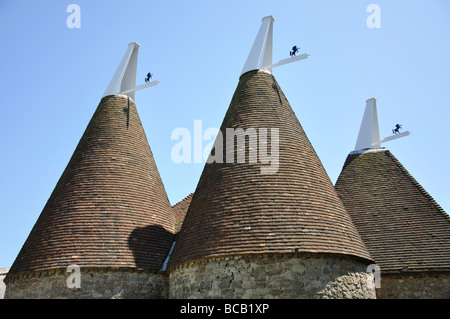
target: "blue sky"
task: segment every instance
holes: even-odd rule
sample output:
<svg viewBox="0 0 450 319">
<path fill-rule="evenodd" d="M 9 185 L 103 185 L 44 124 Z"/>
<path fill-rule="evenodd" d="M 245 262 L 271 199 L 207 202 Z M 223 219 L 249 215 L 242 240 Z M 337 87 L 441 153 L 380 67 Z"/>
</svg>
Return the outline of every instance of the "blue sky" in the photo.
<svg viewBox="0 0 450 319">
<path fill-rule="evenodd" d="M 450 208 L 449 187 L 450 104 L 447 94 L 450 87 L 450 2 L 445 0 L 295 1 L 196 1 L 120 1 L 44 0 L 38 1 L 0 0 L 0 85 L 2 89 L 0 140 L 0 219 L 0 268 L 11 265 L 37 219 L 77 145 L 129 43 L 135 41 L 140 44 L 137 83 L 141 84 L 149 70 L 161 84 L 135 93 L 137 108 L 170 201 L 174 204 L 195 190 L 204 163 L 173 163 L 170 150 L 177 142 L 170 139 L 175 128 L 186 128 L 193 132 L 195 120 L 201 120 L 203 129 L 220 126 L 237 84 L 239 76 L 264 16 L 274 16 L 274 62 L 287 58 L 292 45 L 299 45 L 301 53 L 311 54 L 308 59 L 276 68 L 273 72 L 334 184 L 348 154 L 354 148 L 367 98 L 376 97 L 381 138 L 388 136 L 397 122 L 412 135 L 384 144 L 447 212 Z M 80 7 L 81 28 L 68 28 L 66 8 L 72 2 Z M 372 2 L 381 8 L 380 28 L 368 28 L 366 21 L 370 14 L 365 10 Z"/>
</svg>

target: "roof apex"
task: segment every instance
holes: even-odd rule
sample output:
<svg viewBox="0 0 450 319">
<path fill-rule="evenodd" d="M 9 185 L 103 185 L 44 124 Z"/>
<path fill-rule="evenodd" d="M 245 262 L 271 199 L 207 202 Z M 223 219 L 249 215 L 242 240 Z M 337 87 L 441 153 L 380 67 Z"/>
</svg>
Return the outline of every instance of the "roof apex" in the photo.
<svg viewBox="0 0 450 319">
<path fill-rule="evenodd" d="M 380 147 L 380 141 L 377 111 L 376 101 L 375 97 L 370 99 L 366 100 L 366 105 L 359 133 L 355 147 L 355 150 L 378 148 Z"/>
<path fill-rule="evenodd" d="M 379 149 L 381 148 L 381 144 L 386 142 L 406 136 L 412 132 L 407 131 L 400 133 L 398 131 L 392 135 L 380 140 L 380 135 L 379 130 L 377 110 L 376 100 L 375 98 L 371 98 L 366 101 L 366 105 L 357 140 L 354 151 L 351 153 L 359 153 L 363 152 L 367 150 Z"/>
<path fill-rule="evenodd" d="M 260 27 L 259 31 L 255 39 L 252 47 L 246 62 L 241 73 L 241 75 L 249 71 L 254 70 L 265 68 L 271 73 L 272 58 L 273 36 L 273 26 L 274 18 L 271 16 L 267 16 L 262 19 L 262 23 Z"/>
<path fill-rule="evenodd" d="M 305 53 L 297 56 L 296 55 L 299 49 L 295 45 L 289 55 L 292 57 L 281 60 L 274 64 L 272 55 L 273 47 L 273 23 L 275 20 L 271 15 L 262 18 L 262 23 L 245 64 L 241 72 L 241 76 L 245 73 L 254 70 L 264 71 L 267 73 L 272 73 L 272 69 L 279 66 L 301 60 L 306 58 L 310 55 Z"/>
<path fill-rule="evenodd" d="M 230 255 L 276 253 L 321 253 L 340 254 L 371 261 L 370 256 L 335 190 L 326 172 L 289 103 L 273 75 L 253 70 L 242 75 L 221 125 L 219 134 L 214 143 L 215 147 L 205 165 L 178 235 L 175 247 L 169 262 L 170 266 L 198 259 Z M 249 143 L 228 143 L 235 140 L 235 132 L 244 127 L 249 135 Z M 276 168 L 267 174 L 266 168 Z M 260 142 L 253 145 L 251 140 Z M 270 133 L 270 142 L 266 139 Z"/>
<path fill-rule="evenodd" d="M 138 52 L 140 45 L 136 42 L 132 42 L 128 44 L 128 47 L 123 57 L 110 82 L 103 95 L 103 97 L 110 95 L 124 94 L 134 100 L 135 98 L 135 91 L 159 84 L 159 81 L 153 81 L 140 85 L 136 87 L 137 62 L 138 58 Z"/>
</svg>

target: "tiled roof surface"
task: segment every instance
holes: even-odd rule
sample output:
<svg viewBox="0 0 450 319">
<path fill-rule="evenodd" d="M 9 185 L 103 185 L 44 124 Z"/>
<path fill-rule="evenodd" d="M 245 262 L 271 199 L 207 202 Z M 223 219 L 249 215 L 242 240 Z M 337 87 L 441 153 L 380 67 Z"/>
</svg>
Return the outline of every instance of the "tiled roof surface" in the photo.
<svg viewBox="0 0 450 319">
<path fill-rule="evenodd" d="M 380 267 L 382 273 L 416 272 L 431 271 L 450 271 L 450 218 L 433 199 L 407 171 L 395 157 L 387 150 L 374 151 L 360 154 L 350 154 L 347 158 L 342 171 L 335 186 L 341 198 L 353 220 L 371 255 Z"/>
<path fill-rule="evenodd" d="M 175 216 L 175 231 L 176 233 L 180 230 L 186 214 L 192 199 L 193 193 L 191 193 L 182 200 L 172 206 Z"/>
<path fill-rule="evenodd" d="M 159 270 L 172 244 L 175 222 L 174 216 L 134 103 L 124 95 L 105 96 L 98 106 L 72 157 L 10 270 L 9 274 L 62 267 L 75 263 L 82 267 L 132 267 L 147 268 Z"/>
<path fill-rule="evenodd" d="M 279 128 L 279 156 L 280 164 L 276 175 L 261 174 L 260 168 L 271 164 L 249 163 L 248 154 L 248 144 L 246 148 L 246 163 L 226 163 L 225 145 L 223 155 L 223 163 L 215 163 L 206 164 L 178 236 L 174 250 L 168 266 L 187 261 L 214 256 L 240 254 L 292 252 L 315 252 L 345 254 L 371 259 L 349 216 L 346 211 L 320 161 L 282 91 L 272 75 L 262 72 L 251 71 L 242 75 L 221 127 L 224 142 L 226 139 L 226 128 L 268 128 L 268 137 L 272 128 Z M 272 153 L 270 140 L 268 146 L 268 154 Z"/>
</svg>

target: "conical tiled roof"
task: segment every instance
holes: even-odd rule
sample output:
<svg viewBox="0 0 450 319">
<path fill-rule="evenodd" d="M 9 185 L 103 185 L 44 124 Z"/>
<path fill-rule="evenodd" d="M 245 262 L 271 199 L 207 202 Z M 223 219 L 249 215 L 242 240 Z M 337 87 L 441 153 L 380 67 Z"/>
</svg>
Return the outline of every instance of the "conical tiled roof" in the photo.
<svg viewBox="0 0 450 319">
<path fill-rule="evenodd" d="M 374 149 L 366 152 L 353 152 L 348 155 L 342 171 L 335 185 L 337 191 L 375 262 L 380 266 L 382 274 L 390 273 L 436 271 L 450 271 L 450 218 L 434 200 L 408 172 L 389 150 L 383 149 Z"/>
<path fill-rule="evenodd" d="M 176 233 L 180 230 L 189 206 L 192 199 L 193 193 L 191 193 L 182 200 L 177 203 L 174 205 L 172 207 L 174 211 L 176 223 L 175 221 L 175 231 Z"/>
<path fill-rule="evenodd" d="M 135 267 L 159 270 L 172 244 L 175 223 L 175 219 L 133 100 L 123 95 L 111 95 L 103 98 L 97 108 L 71 159 L 11 268 L 10 274 L 20 273 L 64 267 L 74 263 L 82 267 Z"/>
<path fill-rule="evenodd" d="M 370 260 L 371 258 L 366 249 L 321 163 L 286 98 L 272 74 L 262 71 L 249 71 L 242 75 L 220 129 L 223 135 L 223 163 L 214 162 L 206 164 L 186 215 L 170 260 L 168 265 L 209 257 L 239 254 L 304 252 L 331 253 L 351 255 Z M 247 142 L 245 163 L 227 163 L 226 150 L 227 128 L 257 129 L 266 128 L 269 141 L 272 129 L 277 128 L 279 132 L 279 165 L 275 174 L 263 174 L 261 168 L 271 165 L 262 163 L 260 156 L 257 163 L 249 163 Z M 267 148 L 270 156 L 273 143 L 269 142 Z"/>
</svg>

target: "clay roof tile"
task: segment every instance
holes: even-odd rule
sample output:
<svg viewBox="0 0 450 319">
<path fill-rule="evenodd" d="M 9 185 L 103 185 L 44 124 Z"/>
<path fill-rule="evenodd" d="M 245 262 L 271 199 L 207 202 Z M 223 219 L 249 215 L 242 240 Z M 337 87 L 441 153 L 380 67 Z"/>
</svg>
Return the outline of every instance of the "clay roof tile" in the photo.
<svg viewBox="0 0 450 319">
<path fill-rule="evenodd" d="M 322 165 L 284 94 L 272 74 L 265 72 L 250 71 L 242 75 L 220 129 L 224 139 L 219 139 L 215 142 L 223 141 L 223 153 L 215 157 L 223 159 L 205 165 L 201 176 L 177 239 L 176 244 L 168 265 L 209 257 L 239 254 L 302 252 L 335 253 L 355 256 L 367 260 L 371 258 Z M 262 173 L 271 163 L 262 163 L 260 153 L 256 162 L 250 162 L 248 141 L 245 147 L 246 153 L 245 163 L 227 163 L 227 128 L 255 129 L 258 133 L 266 127 L 268 139 L 267 154 L 271 155 L 272 142 L 271 128 L 278 129 L 279 135 L 279 164 L 274 174 Z M 236 141 L 235 148 L 230 150 L 233 155 L 239 154 Z"/>
<path fill-rule="evenodd" d="M 382 273 L 435 272 L 450 271 L 450 218 L 436 202 L 392 154 L 389 150 L 380 149 L 361 153 L 350 153 L 345 162 L 344 166 L 335 186 L 337 191 L 374 260 L 380 267 Z"/>
<path fill-rule="evenodd" d="M 163 185 L 133 100 L 123 95 L 110 95 L 103 98 L 99 104 L 68 164 L 10 270 L 10 274 L 65 267 L 74 262 L 81 267 L 133 267 L 159 269 L 171 246 L 175 229 L 175 218 Z"/>
</svg>

